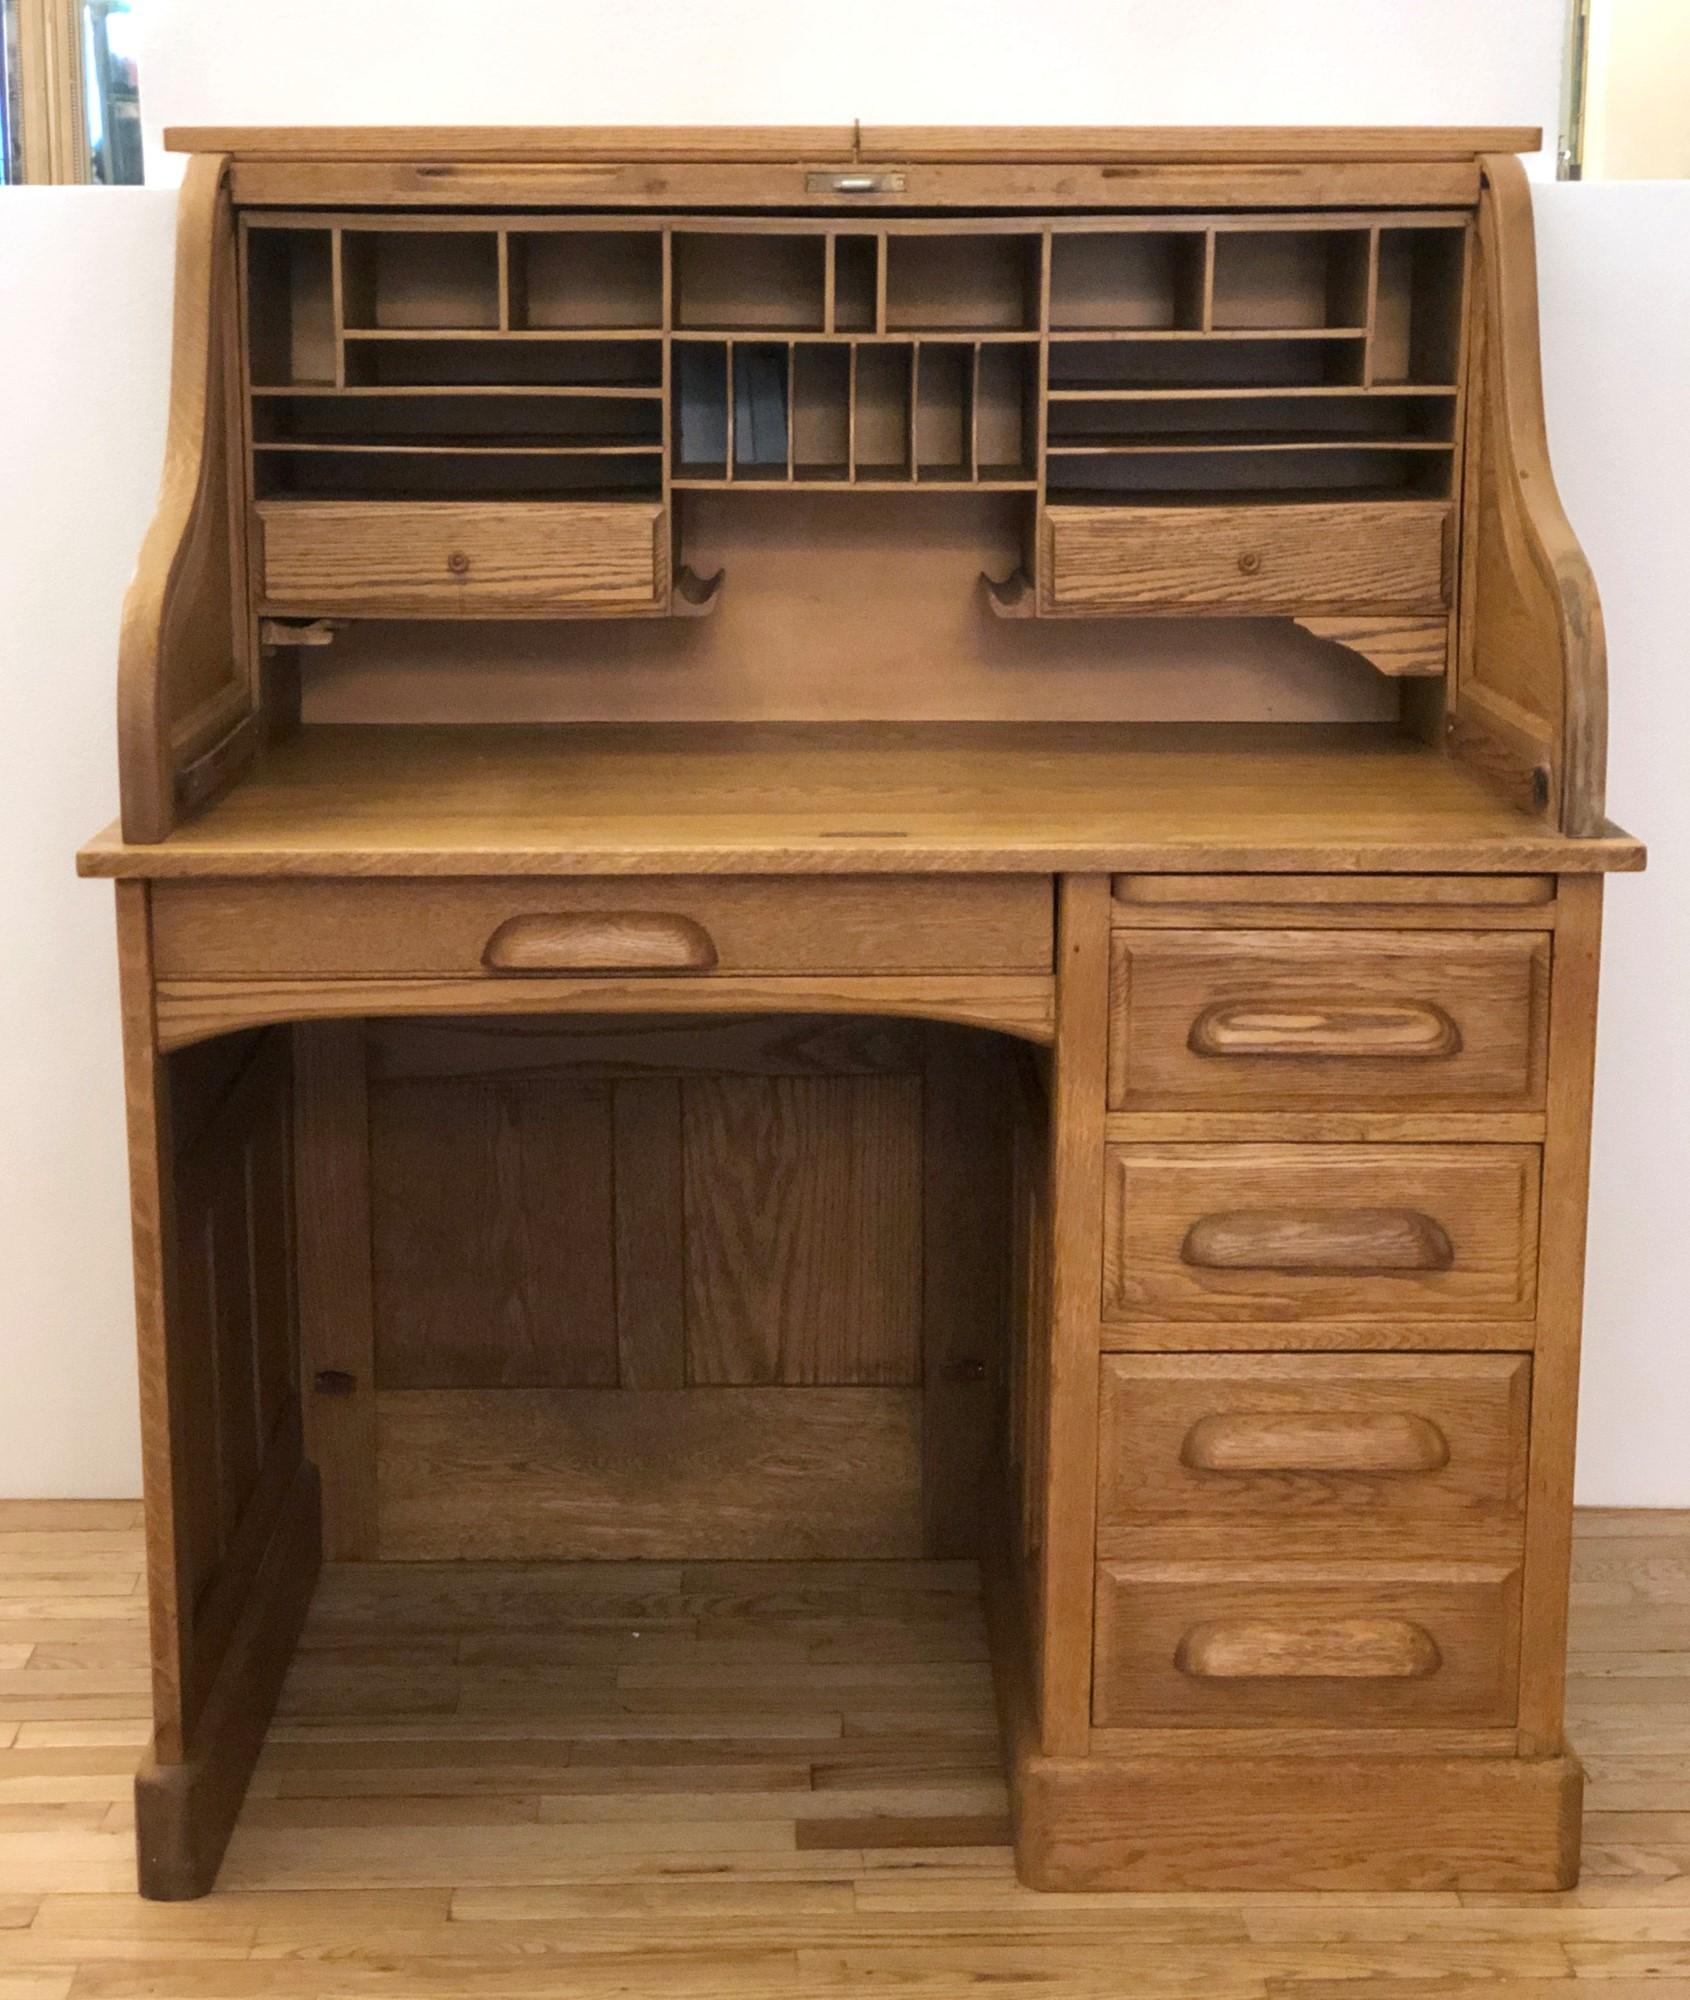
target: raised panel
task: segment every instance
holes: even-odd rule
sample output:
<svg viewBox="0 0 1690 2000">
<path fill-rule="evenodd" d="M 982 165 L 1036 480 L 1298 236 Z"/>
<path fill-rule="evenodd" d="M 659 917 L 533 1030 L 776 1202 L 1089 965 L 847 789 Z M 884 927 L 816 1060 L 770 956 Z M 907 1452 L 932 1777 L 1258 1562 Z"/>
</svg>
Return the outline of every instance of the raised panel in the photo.
<svg viewBox="0 0 1690 2000">
<path fill-rule="evenodd" d="M 1535 1109 L 1543 1104 L 1549 936 L 1531 931 L 1119 931 L 1112 945 L 1110 1104 L 1117 1110 L 1384 1109 L 1489 1111 Z"/>
<path fill-rule="evenodd" d="M 1206 1555 L 1271 1559 L 1290 1556 L 1517 1555 L 1523 1542 L 1530 1362 L 1521 1355 L 1403 1356 L 1337 1354 L 1317 1356 L 1111 1356 L 1103 1362 L 1099 1464 L 1098 1552 L 1101 1560 Z"/>
<path fill-rule="evenodd" d="M 920 1381 L 922 1119 L 919 1077 L 856 1078 L 697 1078 L 682 1086 L 688 1381 L 694 1384 L 913 1384 Z"/>
<path fill-rule="evenodd" d="M 1519 1574 L 1512 1565 L 1365 1563 L 1249 1567 L 1199 1563 L 1107 1562 L 1099 1565 L 1093 1719 L 1099 1727 L 1169 1724 L 1219 1727 L 1281 1723 L 1368 1727 L 1422 1724 L 1503 1726 L 1515 1719 L 1519 1638 Z"/>
<path fill-rule="evenodd" d="M 602 1084 L 529 1080 L 520 1082 L 442 1081 L 379 1085 L 371 1093 L 372 1221 L 377 1383 L 385 1389 L 616 1384 L 618 1374 L 612 1238 L 610 1091 Z"/>
<path fill-rule="evenodd" d="M 607 1393 L 585 1390 L 399 1391 L 378 1397 L 380 1555 L 387 1559 L 779 1559 L 916 1557 L 922 1553 L 920 1395 L 914 1389 L 708 1388 Z"/>
<path fill-rule="evenodd" d="M 1528 1320 L 1534 1310 L 1539 1178 L 1539 1149 L 1523 1145 L 1144 1145 L 1111 1147 L 1107 1157 L 1104 1312 L 1108 1319 L 1242 1321 L 1466 1318 Z"/>
</svg>

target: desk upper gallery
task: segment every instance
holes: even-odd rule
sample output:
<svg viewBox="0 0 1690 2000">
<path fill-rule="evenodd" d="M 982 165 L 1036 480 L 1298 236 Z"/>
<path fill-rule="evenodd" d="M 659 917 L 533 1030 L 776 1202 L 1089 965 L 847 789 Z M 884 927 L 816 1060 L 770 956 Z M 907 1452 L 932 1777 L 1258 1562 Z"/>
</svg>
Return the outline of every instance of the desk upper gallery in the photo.
<svg viewBox="0 0 1690 2000">
<path fill-rule="evenodd" d="M 122 627 L 122 818 L 80 861 L 117 884 L 132 1162 L 156 1735 L 137 1787 L 142 1892 L 191 1896 L 211 1884 L 324 1554 L 334 1560 L 978 1557 L 983 1567 L 1022 1875 L 1044 1887 L 1553 1887 L 1576 1875 L 1581 1774 L 1562 1736 L 1564 1626 L 1601 877 L 1643 856 L 1605 817 L 1602 620 L 1544 449 L 1526 131 L 837 128 L 187 131 L 167 473 Z"/>
</svg>

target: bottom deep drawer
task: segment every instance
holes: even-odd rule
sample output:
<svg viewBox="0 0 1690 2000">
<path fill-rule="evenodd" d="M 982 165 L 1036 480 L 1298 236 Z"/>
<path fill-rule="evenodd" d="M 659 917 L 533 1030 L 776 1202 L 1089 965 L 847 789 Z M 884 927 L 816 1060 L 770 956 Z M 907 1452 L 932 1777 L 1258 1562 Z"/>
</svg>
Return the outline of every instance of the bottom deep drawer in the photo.
<svg viewBox="0 0 1690 2000">
<path fill-rule="evenodd" d="M 1093 1719 L 1097 1726 L 1290 1723 L 1507 1726 L 1516 1721 L 1519 1573 L 1514 1567 L 1478 1564 L 1402 1565 L 1377 1563 L 1234 1566 L 1211 1563 L 1104 1563 L 1098 1569 Z"/>
</svg>

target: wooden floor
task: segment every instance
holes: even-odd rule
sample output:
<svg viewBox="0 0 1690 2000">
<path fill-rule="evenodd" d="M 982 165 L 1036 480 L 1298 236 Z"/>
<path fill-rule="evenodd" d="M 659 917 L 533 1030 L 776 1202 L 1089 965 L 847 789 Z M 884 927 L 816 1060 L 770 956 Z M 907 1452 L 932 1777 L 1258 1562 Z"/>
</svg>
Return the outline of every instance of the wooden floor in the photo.
<svg viewBox="0 0 1690 2000">
<path fill-rule="evenodd" d="M 739 1995 L 1138 2000 L 1351 2000 L 1667 1999 L 1690 1994 L 1690 1514 L 1585 1514 L 1580 1523 L 1574 1637 L 1575 1742 L 1590 1764 L 1585 1885 L 1565 1897 L 1050 1897 L 1019 1889 L 1012 1874 L 976 1578 L 965 1564 L 344 1568 L 327 1576 L 217 1894 L 195 1905 L 144 1905 L 132 1895 L 130 1778 L 147 1727 L 138 1509 L 125 1503 L 0 1503 L 0 2000 L 345 2000 L 377 1994 L 399 2000 L 726 2000 Z"/>
</svg>

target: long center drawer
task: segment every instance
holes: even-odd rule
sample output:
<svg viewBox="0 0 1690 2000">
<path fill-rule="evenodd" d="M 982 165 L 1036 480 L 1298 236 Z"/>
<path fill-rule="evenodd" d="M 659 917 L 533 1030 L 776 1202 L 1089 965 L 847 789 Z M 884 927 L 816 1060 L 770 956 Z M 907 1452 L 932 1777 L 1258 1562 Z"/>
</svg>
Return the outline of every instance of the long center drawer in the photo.
<svg viewBox="0 0 1690 2000">
<path fill-rule="evenodd" d="M 952 877 L 816 876 L 510 880 L 291 881 L 158 884 L 152 893 L 156 969 L 163 977 L 509 977 L 530 974 L 877 974 L 1050 972 L 1053 952 L 1052 891 L 1046 876 Z"/>
</svg>

